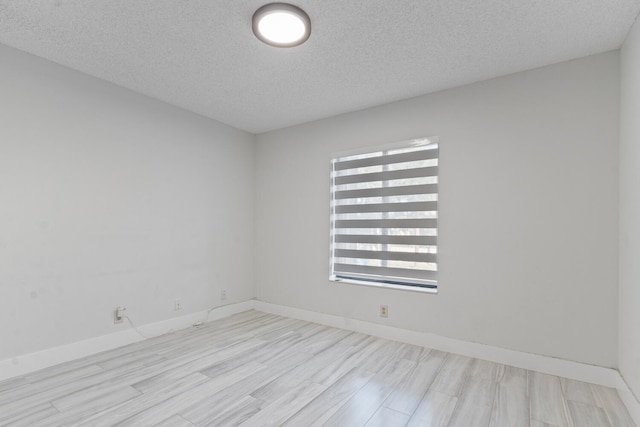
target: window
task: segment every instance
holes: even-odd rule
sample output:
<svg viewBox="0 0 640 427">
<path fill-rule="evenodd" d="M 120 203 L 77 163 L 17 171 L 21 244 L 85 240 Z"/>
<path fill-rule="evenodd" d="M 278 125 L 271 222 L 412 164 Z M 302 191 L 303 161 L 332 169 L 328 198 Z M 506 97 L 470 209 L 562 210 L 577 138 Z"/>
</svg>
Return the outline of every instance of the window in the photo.
<svg viewBox="0 0 640 427">
<path fill-rule="evenodd" d="M 334 156 L 332 160 L 331 184 L 331 280 L 410 289 L 437 289 L 438 144 L 434 138 L 427 138 L 354 154 Z"/>
</svg>

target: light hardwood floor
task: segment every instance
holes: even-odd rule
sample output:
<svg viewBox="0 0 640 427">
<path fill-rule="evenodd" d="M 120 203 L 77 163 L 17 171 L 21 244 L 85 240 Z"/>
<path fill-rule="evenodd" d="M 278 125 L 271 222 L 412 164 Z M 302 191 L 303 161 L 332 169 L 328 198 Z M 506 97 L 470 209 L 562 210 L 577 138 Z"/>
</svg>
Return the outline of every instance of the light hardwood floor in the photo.
<svg viewBox="0 0 640 427">
<path fill-rule="evenodd" d="M 227 318 L 88 357 L 0 383 L 0 426 L 237 426 L 368 426 L 491 426 L 622 427 L 635 425 L 613 389 L 534 372 L 255 311 L 247 311 Z"/>
</svg>

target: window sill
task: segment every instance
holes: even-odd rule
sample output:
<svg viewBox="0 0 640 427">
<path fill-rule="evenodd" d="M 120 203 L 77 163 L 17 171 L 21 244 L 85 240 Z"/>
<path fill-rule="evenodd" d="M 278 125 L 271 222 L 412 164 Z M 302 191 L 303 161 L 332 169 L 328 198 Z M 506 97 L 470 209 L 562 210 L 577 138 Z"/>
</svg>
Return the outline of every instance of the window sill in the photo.
<svg viewBox="0 0 640 427">
<path fill-rule="evenodd" d="M 362 281 L 351 279 L 329 279 L 330 282 L 339 283 L 343 283 L 362 286 L 380 288 L 391 289 L 403 291 L 422 293 L 433 294 L 438 294 L 438 288 L 425 288 L 407 285 L 406 286 L 400 285 Z"/>
</svg>

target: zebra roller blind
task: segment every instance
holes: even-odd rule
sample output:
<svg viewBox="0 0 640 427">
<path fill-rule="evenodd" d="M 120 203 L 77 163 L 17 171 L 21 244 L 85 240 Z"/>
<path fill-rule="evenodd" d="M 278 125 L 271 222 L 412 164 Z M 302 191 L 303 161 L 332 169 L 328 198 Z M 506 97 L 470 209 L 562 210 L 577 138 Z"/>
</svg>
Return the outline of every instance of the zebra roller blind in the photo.
<svg viewBox="0 0 640 427">
<path fill-rule="evenodd" d="M 331 187 L 331 280 L 342 280 L 427 288 L 437 288 L 438 147 L 434 138 L 410 141 L 399 146 L 352 155 L 338 156 L 332 158 Z"/>
</svg>

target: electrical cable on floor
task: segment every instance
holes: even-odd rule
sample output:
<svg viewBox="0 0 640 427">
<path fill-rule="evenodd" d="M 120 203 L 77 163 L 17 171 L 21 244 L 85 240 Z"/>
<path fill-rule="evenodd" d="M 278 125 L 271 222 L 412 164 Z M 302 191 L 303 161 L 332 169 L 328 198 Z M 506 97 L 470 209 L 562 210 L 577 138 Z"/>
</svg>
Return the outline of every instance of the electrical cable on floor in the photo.
<svg viewBox="0 0 640 427">
<path fill-rule="evenodd" d="M 205 316 L 204 320 L 198 320 L 191 326 L 199 327 L 203 325 L 209 321 L 209 316 L 212 311 L 220 307 L 213 307 L 209 309 L 208 309 Z"/>
<path fill-rule="evenodd" d="M 217 309 L 224 307 L 229 304 L 222 304 L 224 305 L 215 306 L 208 309 L 207 312 L 205 319 L 203 323 L 207 323 L 209 320 L 209 316 L 211 312 Z"/>
<path fill-rule="evenodd" d="M 141 336 L 146 339 L 153 338 L 148 336 L 143 333 L 137 328 L 133 322 L 129 317 L 130 316 L 124 315 L 126 316 L 123 316 L 129 323 L 132 328 Z"/>
<path fill-rule="evenodd" d="M 122 317 L 126 318 L 130 325 L 134 330 L 138 334 L 145 339 L 148 339 L 157 337 L 163 335 L 168 334 L 175 331 L 173 328 L 166 332 L 158 335 L 153 336 L 149 336 L 145 334 L 138 329 L 130 318 L 126 314 Z"/>
<path fill-rule="evenodd" d="M 143 338 L 146 339 L 154 338 L 163 335 L 176 331 L 173 328 L 166 332 L 158 335 L 152 336 L 147 335 L 140 330 L 133 322 L 128 315 L 122 315 L 123 319 L 124 317 L 130 325 L 133 330 Z M 209 317 L 211 312 L 223 306 L 216 306 L 208 309 L 204 321 L 199 320 L 191 326 L 201 326 L 209 321 Z"/>
<path fill-rule="evenodd" d="M 213 307 L 209 309 L 208 308 L 207 312 L 204 322 L 205 323 L 209 321 L 209 316 L 211 312 L 217 308 L 218 307 Z"/>
</svg>

